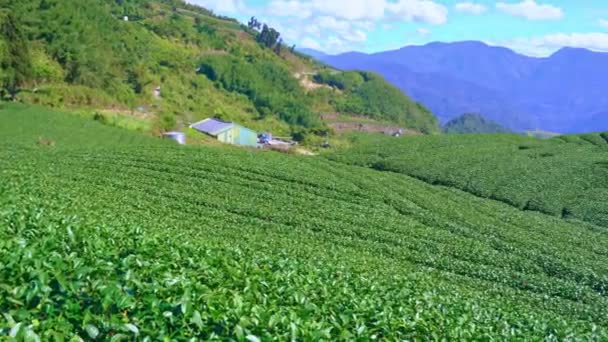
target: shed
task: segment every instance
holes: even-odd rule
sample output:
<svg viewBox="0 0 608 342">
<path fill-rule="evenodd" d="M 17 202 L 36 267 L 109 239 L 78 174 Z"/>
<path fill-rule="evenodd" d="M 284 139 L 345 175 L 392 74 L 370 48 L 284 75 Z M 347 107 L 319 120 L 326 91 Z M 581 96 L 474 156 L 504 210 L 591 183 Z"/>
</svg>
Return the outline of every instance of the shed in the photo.
<svg viewBox="0 0 608 342">
<path fill-rule="evenodd" d="M 257 132 L 232 122 L 225 122 L 217 119 L 209 118 L 190 125 L 190 127 L 200 132 L 211 136 L 217 138 L 218 141 L 231 144 L 255 147 L 257 146 Z"/>
</svg>

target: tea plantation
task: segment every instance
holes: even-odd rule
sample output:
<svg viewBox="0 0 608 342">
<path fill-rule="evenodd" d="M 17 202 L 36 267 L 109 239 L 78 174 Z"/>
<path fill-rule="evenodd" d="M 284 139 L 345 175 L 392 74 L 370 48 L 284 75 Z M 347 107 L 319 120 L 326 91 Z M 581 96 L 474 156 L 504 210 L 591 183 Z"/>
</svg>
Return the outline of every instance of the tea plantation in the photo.
<svg viewBox="0 0 608 342">
<path fill-rule="evenodd" d="M 457 190 L 433 186 L 407 176 L 344 165 L 321 158 L 302 157 L 225 148 L 185 147 L 100 125 L 93 121 L 38 109 L 10 106 L 0 112 L 0 339 L 35 340 L 177 340 L 405 340 L 606 340 L 608 336 L 608 236 L 605 229 L 585 222 L 571 222 L 539 213 L 522 211 L 497 201 L 485 200 Z"/>
<path fill-rule="evenodd" d="M 350 136 L 351 148 L 328 155 L 329 159 L 347 164 L 369 167 L 374 169 L 399 173 L 411 176 L 432 184 L 457 188 L 484 198 L 494 199 L 524 210 L 536 211 L 563 218 L 581 220 L 608 227 L 608 133 L 562 136 L 548 140 L 512 135 L 455 135 L 418 136 L 399 139 L 377 136 Z"/>
</svg>

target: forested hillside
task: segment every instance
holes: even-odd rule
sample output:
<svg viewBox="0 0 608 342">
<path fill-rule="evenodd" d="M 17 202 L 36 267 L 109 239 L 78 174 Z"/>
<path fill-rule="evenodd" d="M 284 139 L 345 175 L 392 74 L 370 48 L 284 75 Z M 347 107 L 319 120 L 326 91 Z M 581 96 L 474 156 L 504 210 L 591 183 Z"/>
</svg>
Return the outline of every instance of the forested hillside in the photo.
<svg viewBox="0 0 608 342">
<path fill-rule="evenodd" d="M 437 131 L 436 120 L 432 115 L 376 75 L 367 81 L 369 92 L 360 96 L 321 86 L 307 88 L 302 84 L 322 67 L 311 59 L 297 53 L 280 38 L 280 32 L 254 19 L 246 25 L 231 19 L 218 16 L 202 8 L 186 4 L 180 0 L 31 0 L 17 1 L 1 0 L 2 10 L 0 14 L 0 77 L 2 81 L 1 93 L 4 98 L 56 107 L 88 108 L 92 110 L 112 110 L 154 121 L 154 126 L 160 130 L 173 128 L 210 116 L 239 121 L 256 129 L 270 129 L 281 132 L 297 130 L 324 131 L 323 123 L 318 118 L 320 111 L 338 111 L 336 103 L 348 101 L 364 104 L 347 108 L 362 114 L 398 121 L 415 130 Z M 382 97 L 381 106 L 366 104 Z"/>
</svg>

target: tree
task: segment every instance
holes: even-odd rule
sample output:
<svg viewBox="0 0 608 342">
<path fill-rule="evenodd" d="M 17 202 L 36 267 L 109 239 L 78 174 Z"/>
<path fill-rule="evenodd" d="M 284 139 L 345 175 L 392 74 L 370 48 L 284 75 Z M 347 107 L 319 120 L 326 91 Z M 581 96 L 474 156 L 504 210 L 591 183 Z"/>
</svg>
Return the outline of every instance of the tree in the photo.
<svg viewBox="0 0 608 342">
<path fill-rule="evenodd" d="M 0 58 L 0 67 L 3 71 L 1 80 L 3 92 L 7 93 L 13 100 L 20 88 L 29 78 L 32 72 L 31 60 L 26 40 L 19 24 L 14 16 L 10 11 L 5 10 L 0 13 L 0 37 L 4 44 Z"/>
<path fill-rule="evenodd" d="M 283 42 L 282 38 L 281 40 L 280 38 L 279 41 L 275 44 L 274 48 L 274 52 L 278 55 L 280 55 L 282 50 Z"/>
<path fill-rule="evenodd" d="M 254 30 L 258 30 L 261 28 L 261 24 L 255 17 L 251 17 L 251 18 L 248 23 L 248 28 Z"/>
<path fill-rule="evenodd" d="M 273 48 L 278 41 L 280 36 L 280 33 L 273 28 L 270 27 L 266 24 L 264 24 L 262 30 L 256 39 L 256 40 L 264 46 L 268 48 Z"/>
</svg>

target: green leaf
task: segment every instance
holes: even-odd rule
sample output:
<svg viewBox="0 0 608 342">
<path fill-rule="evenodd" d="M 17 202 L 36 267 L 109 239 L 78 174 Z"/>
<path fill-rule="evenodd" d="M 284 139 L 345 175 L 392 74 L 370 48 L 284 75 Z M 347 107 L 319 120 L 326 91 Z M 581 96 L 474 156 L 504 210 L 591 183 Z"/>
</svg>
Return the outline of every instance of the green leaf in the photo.
<svg viewBox="0 0 608 342">
<path fill-rule="evenodd" d="M 201 315 L 199 311 L 194 311 L 193 315 L 191 319 L 191 323 L 195 324 L 198 328 L 202 330 L 204 325 Z"/>
<path fill-rule="evenodd" d="M 40 338 L 39 337 L 32 329 L 28 329 L 25 334 L 24 341 L 25 342 L 40 342 Z"/>
<path fill-rule="evenodd" d="M 99 335 L 99 330 L 95 325 L 89 324 L 85 326 L 85 330 L 91 339 L 94 339 L 98 337 Z"/>
<path fill-rule="evenodd" d="M 12 338 L 16 338 L 16 337 L 19 333 L 21 329 L 22 325 L 22 323 L 16 323 L 11 329 L 9 333 L 9 336 Z"/>
<path fill-rule="evenodd" d="M 135 325 L 128 323 L 124 325 L 125 328 L 130 331 L 137 335 L 139 334 L 139 329 Z"/>
<path fill-rule="evenodd" d="M 112 342 L 116 342 L 124 340 L 128 340 L 129 338 L 129 337 L 123 334 L 116 334 L 109 340 Z"/>
<path fill-rule="evenodd" d="M 15 325 L 16 323 L 12 316 L 8 313 L 3 313 L 3 315 L 6 320 L 9 324 L 11 326 Z"/>
<path fill-rule="evenodd" d="M 237 325 L 235 329 L 235 334 L 238 340 L 243 340 L 245 335 L 244 334 L 243 328 L 239 325 Z"/>
<path fill-rule="evenodd" d="M 257 336 L 253 335 L 247 335 L 246 339 L 250 342 L 260 342 L 260 340 Z"/>
<path fill-rule="evenodd" d="M 360 335 L 364 332 L 365 328 L 366 328 L 365 325 L 361 325 L 361 326 L 357 328 L 357 334 Z"/>
</svg>

